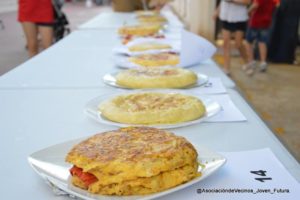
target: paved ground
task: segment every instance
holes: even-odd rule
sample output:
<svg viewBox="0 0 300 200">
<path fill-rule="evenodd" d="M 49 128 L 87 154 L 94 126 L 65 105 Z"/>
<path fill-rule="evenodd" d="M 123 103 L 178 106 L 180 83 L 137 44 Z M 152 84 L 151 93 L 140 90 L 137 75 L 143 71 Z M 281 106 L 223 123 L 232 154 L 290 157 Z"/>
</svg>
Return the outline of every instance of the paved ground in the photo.
<svg viewBox="0 0 300 200">
<path fill-rule="evenodd" d="M 241 70 L 239 57 L 234 57 L 232 61 L 232 77 L 236 82 L 240 91 L 281 140 L 300 162 L 300 105 L 299 101 L 300 97 L 300 66 L 288 65 L 271 65 L 266 73 L 257 73 L 252 77 L 246 76 Z M 27 60 L 27 53 L 25 49 L 25 42 L 20 25 L 16 20 L 17 16 L 16 11 L 4 12 L 0 12 L 0 20 L 3 20 L 5 24 L 5 29 L 0 31 L 0 75 L 17 66 Z M 104 10 L 111 9 L 107 7 L 101 7 L 95 6 L 90 8 L 86 8 L 84 2 L 76 2 L 72 3 L 67 3 L 64 8 L 65 13 L 66 13 L 71 24 L 72 31 L 80 24 L 86 21 Z M 220 54 L 216 54 L 215 59 L 219 64 L 222 64 L 222 58 Z M 7 4 L 10 10 L 15 10 L 12 4 Z"/>
<path fill-rule="evenodd" d="M 16 0 L 1 0 L 0 3 L 0 13 L 10 12 L 11 11 L 15 11 L 17 6 L 18 1 Z"/>
<path fill-rule="evenodd" d="M 28 59 L 27 53 L 25 47 L 25 40 L 23 32 L 20 23 L 17 22 L 17 4 L 11 3 L 11 0 L 4 0 L 0 5 L 4 7 L 0 7 L 0 20 L 2 20 L 4 24 L 5 28 L 0 30 L 0 76 L 6 72 L 22 63 Z M 68 19 L 70 23 L 71 30 L 75 30 L 77 26 L 81 24 L 99 13 L 104 10 L 111 9 L 107 6 L 100 7 L 95 5 L 89 8 L 85 7 L 85 1 L 75 1 L 72 3 L 66 3 L 62 10 L 67 14 Z"/>
<path fill-rule="evenodd" d="M 23 33 L 21 27 L 16 21 L 17 15 L 16 17 L 16 12 L 10 12 L 6 13 L 0 13 L 0 19 L 3 21 L 5 28 L 0 30 L 0 75 L 8 71 L 14 67 L 26 61 L 27 57 L 27 53 L 25 49 L 25 41 L 23 35 Z"/>
<path fill-rule="evenodd" d="M 234 53 L 236 55 L 232 57 L 231 67 L 232 73 L 232 79 L 236 82 L 237 86 L 240 91 L 261 117 L 269 126 L 277 136 L 297 159 L 300 162 L 300 106 L 299 100 L 300 98 L 300 65 L 274 64 L 270 64 L 267 72 L 263 73 L 256 71 L 256 73 L 251 77 L 245 74 L 241 69 L 241 60 L 239 56 Z M 223 59 L 220 52 L 214 58 L 221 66 L 223 63 Z M 300 60 L 300 52 L 298 52 L 298 64 Z"/>
</svg>

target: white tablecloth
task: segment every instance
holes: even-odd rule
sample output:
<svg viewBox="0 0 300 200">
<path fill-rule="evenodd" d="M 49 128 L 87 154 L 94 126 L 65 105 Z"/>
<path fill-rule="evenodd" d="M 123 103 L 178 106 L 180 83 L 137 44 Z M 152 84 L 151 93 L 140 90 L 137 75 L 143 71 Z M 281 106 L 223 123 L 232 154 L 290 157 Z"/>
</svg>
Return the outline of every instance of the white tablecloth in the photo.
<svg viewBox="0 0 300 200">
<path fill-rule="evenodd" d="M 100 88 L 98 89 L 70 89 L 66 90 L 62 89 L 40 90 L 0 90 L 0 120 L 1 124 L 0 129 L 1 136 L 0 145 L 0 156 L 2 160 L 0 168 L 0 175 L 4 181 L 1 184 L 3 199 L 53 199 L 53 195 L 50 189 L 34 171 L 30 167 L 27 161 L 27 156 L 36 151 L 61 142 L 77 138 L 84 137 L 100 132 L 108 130 L 115 129 L 116 127 L 99 124 L 88 118 L 83 112 L 83 108 L 88 101 L 97 96 L 112 92 L 110 88 Z M 185 137 L 189 140 L 198 145 L 204 145 L 216 151 L 236 151 L 249 150 L 269 147 L 288 170 L 299 182 L 300 180 L 300 174 L 299 165 L 296 160 L 292 157 L 272 133 L 236 91 L 228 89 L 229 93 L 233 101 L 246 117 L 249 121 L 245 122 L 221 123 L 203 123 L 187 127 L 170 130 Z M 17 192 L 11 187 L 18 188 Z"/>
</svg>

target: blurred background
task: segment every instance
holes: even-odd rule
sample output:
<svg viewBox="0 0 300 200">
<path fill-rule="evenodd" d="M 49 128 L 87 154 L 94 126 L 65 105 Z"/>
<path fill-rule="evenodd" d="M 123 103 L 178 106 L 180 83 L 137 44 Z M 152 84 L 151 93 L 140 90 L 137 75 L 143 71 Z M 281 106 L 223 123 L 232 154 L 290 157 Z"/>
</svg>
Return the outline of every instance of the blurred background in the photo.
<svg viewBox="0 0 300 200">
<path fill-rule="evenodd" d="M 299 101 L 300 97 L 300 28 L 299 24 L 300 4 L 300 0 L 281 0 L 273 15 L 271 29 L 269 33 L 269 48 L 268 61 L 269 65 L 267 71 L 263 73 L 256 71 L 253 75 L 249 76 L 241 70 L 242 62 L 239 52 L 234 47 L 234 41 L 232 38 L 232 47 L 230 52 L 231 58 L 231 77 L 236 83 L 239 90 L 273 131 L 295 156 L 300 161 L 300 105 Z M 184 23 L 189 30 L 206 38 L 215 44 L 219 48 L 213 59 L 221 66 L 224 64 L 222 46 L 224 42 L 222 38 L 220 20 L 214 21 L 213 16 L 216 8 L 221 0 L 174 0 L 169 3 L 176 14 Z M 27 52 L 25 38 L 20 24 L 17 20 L 18 0 L 0 0 L 0 76 L 29 59 Z M 120 11 L 128 11 L 132 10 L 139 0 L 93 0 L 57 0 L 62 6 L 61 11 L 65 14 L 69 24 L 67 27 L 70 32 L 76 30 L 77 26 L 103 12 L 111 11 L 114 9 Z M 65 34 L 69 34 L 67 30 Z"/>
</svg>

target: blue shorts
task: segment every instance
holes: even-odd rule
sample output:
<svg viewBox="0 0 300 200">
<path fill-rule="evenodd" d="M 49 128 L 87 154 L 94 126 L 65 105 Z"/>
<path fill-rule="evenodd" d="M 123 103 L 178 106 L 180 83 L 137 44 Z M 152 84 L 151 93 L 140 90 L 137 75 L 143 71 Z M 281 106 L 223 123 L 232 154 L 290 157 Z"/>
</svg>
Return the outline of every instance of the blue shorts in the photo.
<svg viewBox="0 0 300 200">
<path fill-rule="evenodd" d="M 262 43 L 267 43 L 268 41 L 269 33 L 269 29 L 262 29 L 248 28 L 246 34 L 246 38 L 247 42 L 251 43 L 255 40 Z"/>
</svg>

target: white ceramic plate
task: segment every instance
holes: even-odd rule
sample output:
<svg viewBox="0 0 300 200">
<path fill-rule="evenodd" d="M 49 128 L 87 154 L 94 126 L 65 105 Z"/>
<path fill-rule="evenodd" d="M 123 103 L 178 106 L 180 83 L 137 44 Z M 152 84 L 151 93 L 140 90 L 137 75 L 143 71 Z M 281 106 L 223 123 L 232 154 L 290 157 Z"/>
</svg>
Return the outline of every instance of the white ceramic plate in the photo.
<svg viewBox="0 0 300 200">
<path fill-rule="evenodd" d="M 204 147 L 198 148 L 200 147 L 195 146 L 199 155 L 198 159 L 200 163 L 204 164 L 206 166 L 200 170 L 203 175 L 194 179 L 186 183 L 170 189 L 161 192 L 148 195 L 138 196 L 115 196 L 97 195 L 91 194 L 84 190 L 77 188 L 70 184 L 69 179 L 69 170 L 71 167 L 71 165 L 65 162 L 65 157 L 72 147 L 84 139 L 78 139 L 55 145 L 36 152 L 32 154 L 28 157 L 28 160 L 33 169 L 42 177 L 53 186 L 54 186 L 67 193 L 76 197 L 89 200 L 138 200 L 136 199 L 146 200 L 155 198 L 163 196 L 180 190 L 190 186 L 201 181 L 213 173 L 223 165 L 225 164 L 226 160 L 223 156 Z"/>
<path fill-rule="evenodd" d="M 173 48 L 169 49 L 153 50 L 142 51 L 136 52 L 132 52 L 128 50 L 128 47 L 124 46 L 118 46 L 113 49 L 113 53 L 116 54 L 124 54 L 130 56 L 136 56 L 144 54 L 151 54 L 168 53 L 178 53 L 181 52 L 177 49 Z"/>
<path fill-rule="evenodd" d="M 122 55 L 115 55 L 114 58 L 115 65 L 120 68 L 126 69 L 139 68 L 143 68 L 143 66 L 130 62 L 128 58 L 129 58 L 129 57 Z M 165 65 L 163 66 L 158 66 L 161 67 L 173 67 L 169 65 Z M 191 66 L 176 66 L 179 67 L 193 67 Z"/>
<path fill-rule="evenodd" d="M 108 85 L 119 88 L 129 89 L 133 89 L 135 88 L 130 88 L 123 86 L 117 84 L 116 81 L 116 77 L 117 73 L 115 73 L 109 74 L 111 73 L 107 74 L 103 77 L 103 82 Z M 197 83 L 187 86 L 180 88 L 182 89 L 186 89 L 198 87 L 203 86 L 207 83 L 209 79 L 207 75 L 203 74 L 197 74 L 198 78 L 198 79 Z"/>
<path fill-rule="evenodd" d="M 203 103 L 206 109 L 206 112 L 204 116 L 198 119 L 190 121 L 174 124 L 162 124 L 146 125 L 147 126 L 164 129 L 168 129 L 181 127 L 188 126 L 190 125 L 199 123 L 210 117 L 211 117 L 218 113 L 221 109 L 221 105 L 217 102 L 205 96 L 197 94 L 194 94 L 190 92 L 188 93 L 177 90 L 137 90 L 139 91 L 131 92 L 123 92 L 106 95 L 95 98 L 88 102 L 85 108 L 85 113 L 91 118 L 95 120 L 100 123 L 119 127 L 136 126 L 145 126 L 145 125 L 129 124 L 125 124 L 117 122 L 112 121 L 108 119 L 103 116 L 102 115 L 98 108 L 98 105 L 102 102 L 115 97 L 119 95 L 126 94 L 142 93 L 148 91 L 167 93 L 181 93 L 187 95 L 194 96 L 200 99 Z"/>
<path fill-rule="evenodd" d="M 130 62 L 128 58 L 129 58 L 128 56 L 120 55 L 114 55 L 113 59 L 116 66 L 120 68 L 127 69 L 138 68 L 142 68 L 145 67 L 131 62 Z M 195 66 L 198 63 L 193 63 L 195 64 L 187 65 L 175 65 L 175 67 L 179 67 L 187 68 Z M 166 65 L 162 66 L 158 66 L 161 67 L 174 67 L 174 66 L 169 65 Z"/>
<path fill-rule="evenodd" d="M 114 48 L 113 51 L 116 54 L 123 54 L 131 56 L 135 56 L 143 54 L 154 54 L 170 52 L 175 53 L 179 53 L 180 51 L 181 46 L 180 41 L 176 40 L 161 39 L 155 38 L 136 38 L 129 42 L 125 45 L 121 45 Z M 147 42 L 162 44 L 166 44 L 171 46 L 173 48 L 169 49 L 151 50 L 135 52 L 131 52 L 128 48 L 131 46 L 144 43 L 148 43 Z"/>
</svg>

